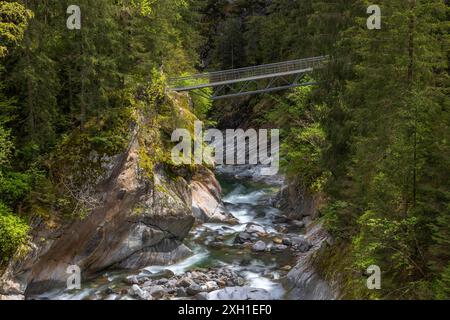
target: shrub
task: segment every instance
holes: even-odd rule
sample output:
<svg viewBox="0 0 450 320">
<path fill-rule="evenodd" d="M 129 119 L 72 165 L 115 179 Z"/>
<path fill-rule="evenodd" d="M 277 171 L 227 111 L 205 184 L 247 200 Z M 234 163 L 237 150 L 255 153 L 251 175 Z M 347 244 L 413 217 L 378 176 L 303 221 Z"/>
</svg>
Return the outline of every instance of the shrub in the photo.
<svg viewBox="0 0 450 320">
<path fill-rule="evenodd" d="M 29 227 L 20 217 L 14 215 L 10 209 L 2 203 L 0 203 L 0 264 L 7 262 L 14 254 L 20 246 L 26 243 L 28 235 Z"/>
</svg>

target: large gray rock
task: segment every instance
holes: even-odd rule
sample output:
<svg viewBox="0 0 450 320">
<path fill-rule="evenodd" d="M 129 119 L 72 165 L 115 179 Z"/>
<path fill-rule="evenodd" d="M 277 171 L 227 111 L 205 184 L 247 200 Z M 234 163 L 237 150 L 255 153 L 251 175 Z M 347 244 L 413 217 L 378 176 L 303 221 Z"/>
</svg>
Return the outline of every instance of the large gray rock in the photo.
<svg viewBox="0 0 450 320">
<path fill-rule="evenodd" d="M 208 298 L 209 294 L 206 292 L 201 292 L 196 295 L 195 295 L 194 299 L 200 301 L 208 300 Z"/>
<path fill-rule="evenodd" d="M 183 277 L 185 278 L 180 279 L 177 284 L 177 286 L 181 287 L 186 288 L 194 284 L 194 281 L 187 277 Z"/>
<path fill-rule="evenodd" d="M 262 233 L 262 234 L 266 233 L 265 228 L 257 224 L 251 223 L 246 226 L 246 230 L 245 231 L 250 234 L 257 233 Z"/>
<path fill-rule="evenodd" d="M 176 291 L 177 296 L 181 298 L 186 297 L 187 297 L 187 293 L 185 288 L 181 287 L 179 288 L 177 288 Z"/>
<path fill-rule="evenodd" d="M 206 168 L 201 168 L 193 178 L 193 180 L 190 184 L 192 192 L 192 207 L 194 216 L 201 222 L 215 222 L 219 223 L 224 222 L 233 223 L 237 221 L 226 208 L 221 199 L 222 189 L 213 172 Z"/>
<path fill-rule="evenodd" d="M 187 294 L 191 296 L 194 296 L 202 292 L 205 292 L 207 290 L 206 286 L 204 286 L 196 284 L 191 284 L 186 290 Z"/>
<path fill-rule="evenodd" d="M 253 246 L 252 249 L 252 250 L 256 252 L 261 252 L 265 251 L 267 246 L 265 242 L 261 241 L 256 242 Z"/>
<path fill-rule="evenodd" d="M 127 269 L 137 269 L 143 266 L 152 265 L 168 265 L 184 259 L 192 255 L 192 251 L 183 244 L 178 241 L 170 239 L 163 239 L 161 242 L 154 246 L 145 248 L 131 255 L 131 256 L 117 264 L 120 268 Z M 155 275 L 156 279 L 159 275 Z"/>
<path fill-rule="evenodd" d="M 236 237 L 234 240 L 234 243 L 242 244 L 244 243 L 251 242 L 252 238 L 251 234 L 250 234 L 246 232 L 240 232 Z"/>
<path fill-rule="evenodd" d="M 236 237 L 234 242 L 238 244 L 243 244 L 251 241 L 252 237 L 249 233 L 245 232 L 240 232 Z"/>
<path fill-rule="evenodd" d="M 301 252 L 306 252 L 310 250 L 312 246 L 310 242 L 303 236 L 295 236 L 297 237 L 293 237 L 289 240 L 291 241 L 291 245 Z"/>
<path fill-rule="evenodd" d="M 143 269 L 141 273 L 140 272 L 139 277 L 145 277 L 151 279 L 156 280 L 164 278 L 170 278 L 174 276 L 175 275 L 173 271 L 167 269 L 159 271 L 160 272 L 153 272 L 147 269 Z"/>
<path fill-rule="evenodd" d="M 220 289 L 219 288 L 219 284 L 218 286 L 217 282 L 213 281 L 207 281 L 205 284 L 206 287 L 208 292 L 216 290 Z"/>
<path fill-rule="evenodd" d="M 308 216 L 315 220 L 318 216 L 318 211 L 317 209 L 323 201 L 323 196 L 320 194 L 312 194 L 304 189 L 298 181 L 291 181 L 289 184 L 284 186 L 277 196 L 275 206 L 280 209 L 291 219 L 301 220 L 305 217 Z"/>
<path fill-rule="evenodd" d="M 137 285 L 135 283 L 130 290 L 130 294 L 135 297 L 137 297 L 143 300 L 148 300 L 150 297 L 148 293 L 142 289 Z"/>
<path fill-rule="evenodd" d="M 243 287 L 229 287 L 219 290 L 214 291 L 208 294 L 208 300 L 242 300 L 240 301 L 249 300 L 273 300 L 273 298 L 269 292 L 263 289 L 255 288 L 245 286 Z"/>
<path fill-rule="evenodd" d="M 162 297 L 166 292 L 165 288 L 159 285 L 150 287 L 146 290 L 153 298 L 158 299 Z"/>
</svg>

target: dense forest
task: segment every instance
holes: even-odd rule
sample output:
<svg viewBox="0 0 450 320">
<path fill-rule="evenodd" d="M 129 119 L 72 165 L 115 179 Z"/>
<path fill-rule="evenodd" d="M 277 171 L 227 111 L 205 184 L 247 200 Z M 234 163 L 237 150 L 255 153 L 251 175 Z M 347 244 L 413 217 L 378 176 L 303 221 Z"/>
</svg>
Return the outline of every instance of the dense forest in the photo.
<svg viewBox="0 0 450 320">
<path fill-rule="evenodd" d="M 213 47 L 208 58 L 220 68 L 227 68 L 329 54 L 332 58 L 327 70 L 316 76 L 322 85 L 312 88 L 302 88 L 283 95 L 261 97 L 247 101 L 254 119 L 259 123 L 269 123 L 282 129 L 284 168 L 290 180 L 312 193 L 322 193 L 326 200 L 321 209 L 322 218 L 336 242 L 319 261 L 324 277 L 340 275 L 345 298 L 449 298 L 449 201 L 450 145 L 448 84 L 449 37 L 448 32 L 448 6 L 442 1 L 378 1 L 382 11 L 382 30 L 368 30 L 366 26 L 368 1 L 279 1 L 237 1 L 220 12 L 221 23 L 214 26 Z M 385 278 L 382 290 L 368 293 L 360 276 L 368 265 L 380 265 Z"/>
<path fill-rule="evenodd" d="M 68 180 L 62 164 L 70 164 L 71 170 L 81 170 L 84 159 L 74 149 L 73 144 L 112 155 L 123 149 L 129 121 L 134 116 L 139 100 L 147 101 L 150 117 L 159 114 L 155 102 L 168 77 L 197 71 L 227 69 L 322 55 L 330 56 L 328 66 L 313 76 L 321 84 L 275 94 L 267 94 L 214 104 L 194 97 L 197 116 L 222 126 L 255 124 L 281 128 L 283 169 L 290 182 L 309 193 L 321 196 L 320 218 L 335 241 L 318 259 L 317 266 L 325 280 L 339 279 L 344 298 L 393 299 L 450 299 L 450 185 L 449 34 L 449 7 L 444 0 L 381 0 L 376 3 L 382 8 L 382 26 L 379 31 L 366 28 L 368 1 L 364 0 L 201 0 L 77 0 L 83 14 L 82 30 L 67 30 L 66 23 L 68 2 L 57 0 L 0 1 L 0 266 L 25 247 L 32 218 L 38 216 L 50 221 L 84 214 L 73 209 L 81 199 L 72 195 L 78 181 Z M 383 271 L 383 290 L 367 291 L 361 275 L 369 265 L 378 265 Z M 242 113 L 249 115 L 243 124 Z"/>
</svg>

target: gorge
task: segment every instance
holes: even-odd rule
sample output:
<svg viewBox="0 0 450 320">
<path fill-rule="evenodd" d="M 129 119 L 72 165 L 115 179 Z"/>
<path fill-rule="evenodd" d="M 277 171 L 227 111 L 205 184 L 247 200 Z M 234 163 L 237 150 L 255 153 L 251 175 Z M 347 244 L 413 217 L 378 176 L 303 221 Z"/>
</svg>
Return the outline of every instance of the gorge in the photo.
<svg viewBox="0 0 450 320">
<path fill-rule="evenodd" d="M 174 184 L 160 175 L 153 191 L 139 184 L 139 156 L 136 152 L 136 139 L 132 138 L 127 154 L 119 157 L 111 168 L 108 187 L 101 190 L 104 204 L 83 221 L 70 225 L 47 238 L 55 238 L 52 244 L 47 244 L 30 255 L 29 262 L 11 266 L 10 293 L 23 294 L 26 299 L 221 299 L 229 300 L 314 299 L 331 299 L 335 294 L 312 270 L 306 259 L 328 241 L 328 237 L 316 222 L 299 212 L 287 218 L 277 207 L 282 201 L 285 179 L 281 176 L 262 176 L 254 165 L 217 167 L 220 185 L 213 172 L 206 168 L 200 169 L 181 190 L 180 182 Z M 66 268 L 74 263 L 82 269 L 82 290 L 67 290 L 65 286 L 67 277 Z"/>
<path fill-rule="evenodd" d="M 450 149 L 448 0 L 380 0 L 375 8 L 363 0 L 78 0 L 74 1 L 0 0 L 0 299 L 137 299 L 141 300 L 308 299 L 409 299 L 413 300 L 450 299 Z M 206 148 L 204 142 L 226 142 L 227 130 L 251 147 Z M 81 289 L 67 287 L 68 279 L 80 279 Z"/>
</svg>

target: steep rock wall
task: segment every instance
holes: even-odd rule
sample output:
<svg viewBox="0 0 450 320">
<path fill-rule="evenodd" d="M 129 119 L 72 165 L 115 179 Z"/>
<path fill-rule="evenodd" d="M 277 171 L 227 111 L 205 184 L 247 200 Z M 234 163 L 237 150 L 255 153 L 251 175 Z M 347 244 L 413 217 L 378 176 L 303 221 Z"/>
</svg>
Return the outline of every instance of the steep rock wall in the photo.
<svg viewBox="0 0 450 320">
<path fill-rule="evenodd" d="M 321 253 L 324 248 L 332 243 L 332 238 L 326 231 L 319 219 L 319 207 L 323 202 L 322 195 L 312 194 L 306 192 L 295 182 L 291 182 L 284 186 L 278 196 L 277 205 L 284 213 L 288 218 L 301 221 L 305 226 L 305 237 L 312 246 L 311 250 L 299 255 L 296 266 L 288 273 L 287 279 L 292 288 L 290 295 L 292 299 L 311 300 L 333 300 L 339 298 L 339 289 L 337 283 L 330 283 L 321 278 L 316 267 L 317 258 Z"/>
</svg>

